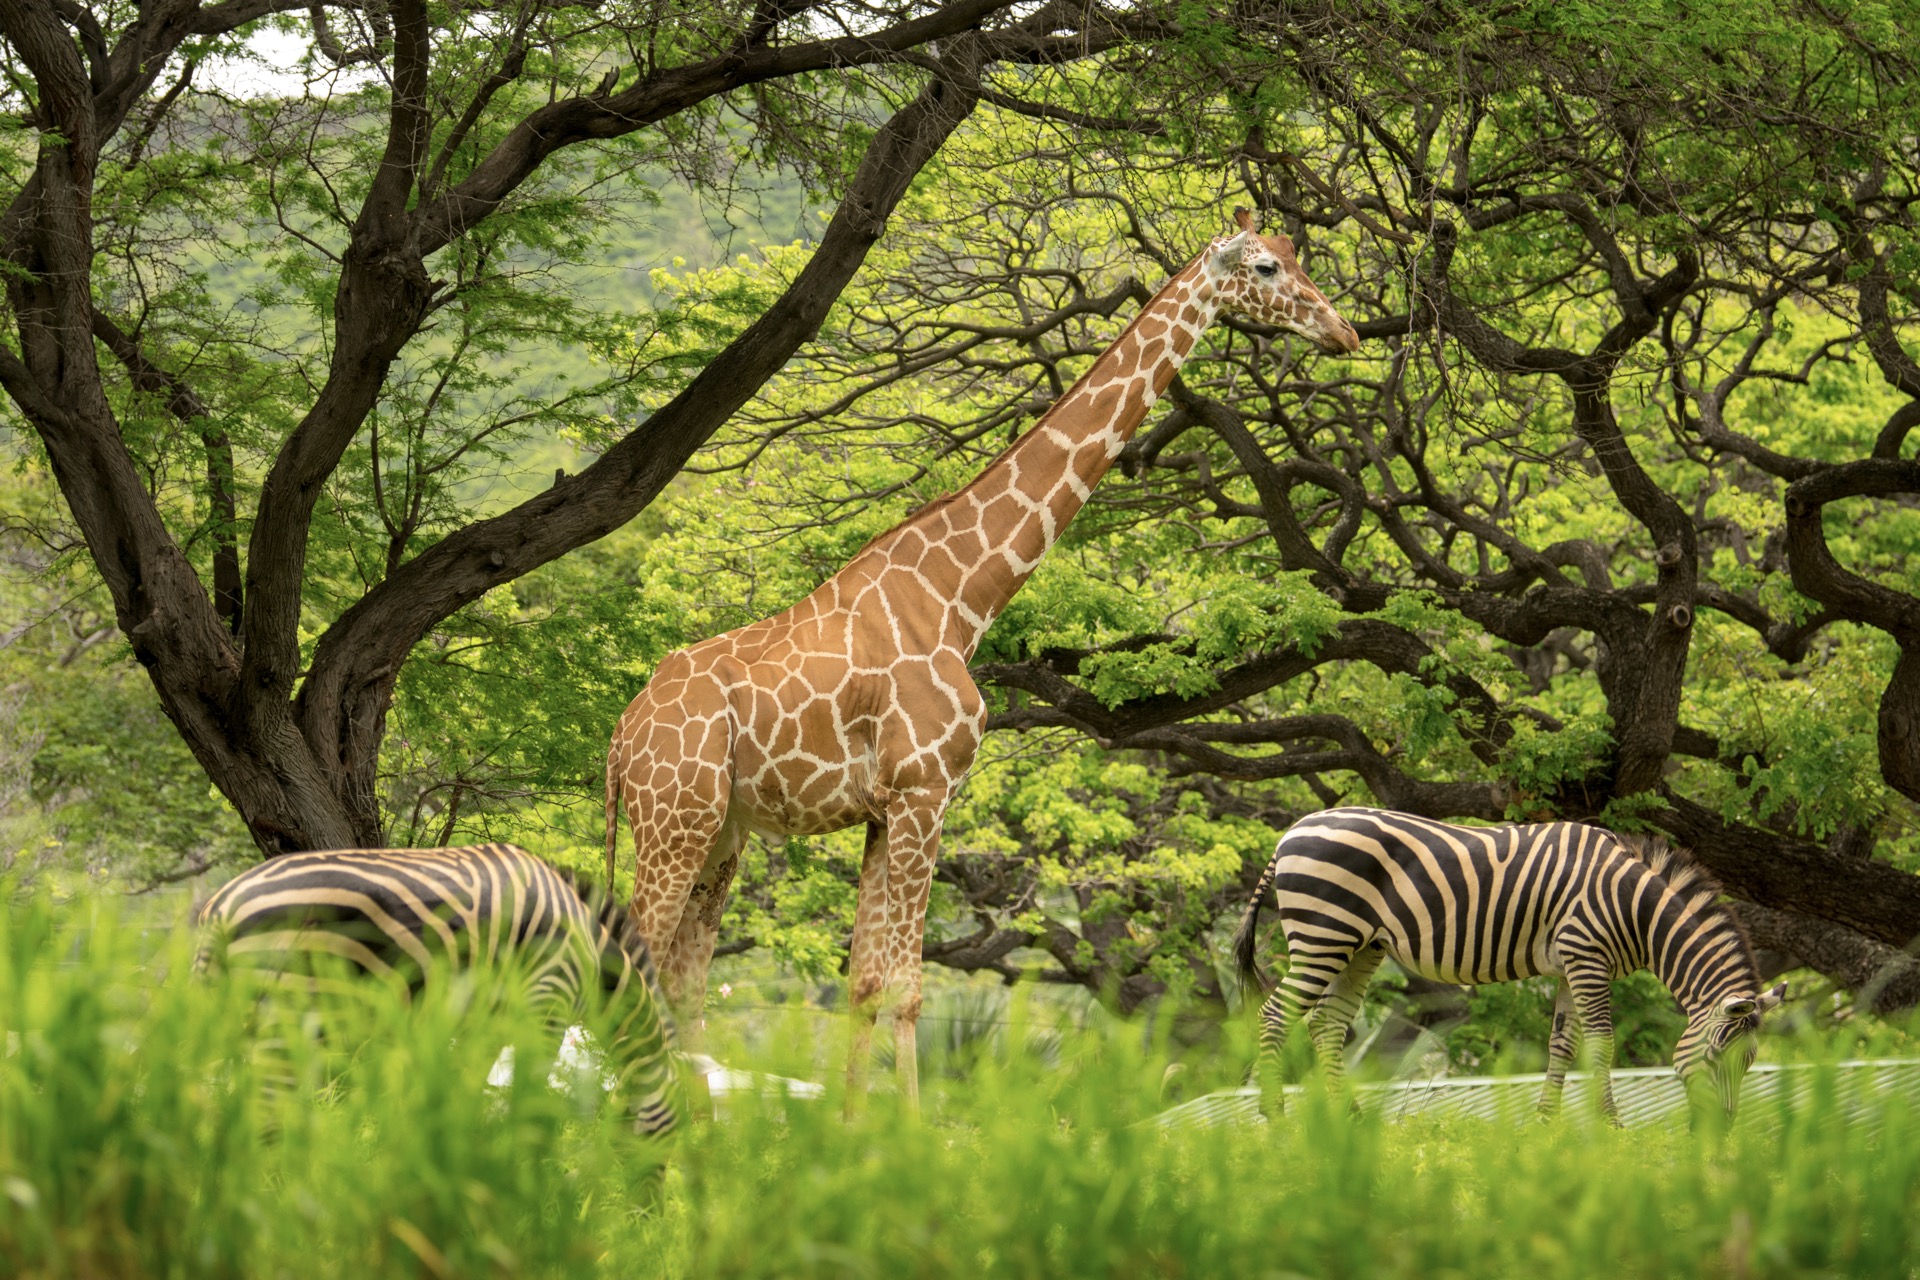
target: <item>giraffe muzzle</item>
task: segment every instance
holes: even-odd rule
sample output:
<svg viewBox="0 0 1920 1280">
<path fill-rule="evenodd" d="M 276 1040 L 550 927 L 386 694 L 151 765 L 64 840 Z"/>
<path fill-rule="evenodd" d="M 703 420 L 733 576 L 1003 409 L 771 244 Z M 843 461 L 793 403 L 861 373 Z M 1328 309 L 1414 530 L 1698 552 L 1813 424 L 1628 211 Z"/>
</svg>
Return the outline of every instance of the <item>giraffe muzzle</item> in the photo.
<svg viewBox="0 0 1920 1280">
<path fill-rule="evenodd" d="M 1335 355 L 1355 353 L 1360 345 L 1360 337 L 1352 325 L 1329 309 L 1324 317 L 1317 317 L 1317 322 L 1307 336 L 1326 353 Z"/>
</svg>

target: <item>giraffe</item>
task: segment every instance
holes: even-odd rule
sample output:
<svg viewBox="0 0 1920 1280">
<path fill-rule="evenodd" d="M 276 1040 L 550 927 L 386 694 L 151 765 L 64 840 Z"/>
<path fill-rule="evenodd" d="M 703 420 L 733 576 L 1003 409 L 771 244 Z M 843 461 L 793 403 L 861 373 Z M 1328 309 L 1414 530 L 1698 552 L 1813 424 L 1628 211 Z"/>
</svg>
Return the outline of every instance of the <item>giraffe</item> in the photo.
<svg viewBox="0 0 1920 1280">
<path fill-rule="evenodd" d="M 866 824 L 849 968 L 852 1029 L 845 1104 L 850 1113 L 864 1094 L 871 1036 L 884 999 L 892 1015 L 900 1087 L 911 1109 L 919 1099 L 914 1029 L 919 1012 L 924 920 L 945 808 L 976 757 L 986 708 L 967 665 L 985 631 L 1054 544 L 1218 314 L 1227 310 L 1298 333 L 1329 353 L 1352 353 L 1360 339 L 1303 272 L 1285 235 L 1260 235 L 1248 210 L 1233 210 L 1240 229 L 1217 238 L 1163 286 L 1072 389 L 965 488 L 922 508 L 860 550 L 842 570 L 781 614 L 669 654 L 623 714 L 612 738 L 607 767 L 606 850 L 609 884 L 614 875 L 617 815 L 623 799 L 636 850 L 635 915 L 683 1029 L 695 1034 L 722 910 L 747 835 L 806 836 Z"/>
</svg>

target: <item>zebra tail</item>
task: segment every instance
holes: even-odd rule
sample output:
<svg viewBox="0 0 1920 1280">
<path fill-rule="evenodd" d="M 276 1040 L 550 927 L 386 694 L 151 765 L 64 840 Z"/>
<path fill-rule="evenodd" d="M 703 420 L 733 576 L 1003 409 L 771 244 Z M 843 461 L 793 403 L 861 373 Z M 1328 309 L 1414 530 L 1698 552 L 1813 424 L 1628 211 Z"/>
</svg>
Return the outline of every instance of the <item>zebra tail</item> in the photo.
<svg viewBox="0 0 1920 1280">
<path fill-rule="evenodd" d="M 610 901 L 615 895 L 615 883 L 618 810 L 623 791 L 623 770 L 617 767 L 618 749 L 610 746 L 607 764 L 605 814 L 605 835 L 606 893 Z"/>
<path fill-rule="evenodd" d="M 1252 989 L 1267 990 L 1271 985 L 1259 969 L 1257 954 L 1258 921 L 1277 872 L 1278 851 L 1258 880 L 1231 946 L 1243 990 Z"/>
</svg>

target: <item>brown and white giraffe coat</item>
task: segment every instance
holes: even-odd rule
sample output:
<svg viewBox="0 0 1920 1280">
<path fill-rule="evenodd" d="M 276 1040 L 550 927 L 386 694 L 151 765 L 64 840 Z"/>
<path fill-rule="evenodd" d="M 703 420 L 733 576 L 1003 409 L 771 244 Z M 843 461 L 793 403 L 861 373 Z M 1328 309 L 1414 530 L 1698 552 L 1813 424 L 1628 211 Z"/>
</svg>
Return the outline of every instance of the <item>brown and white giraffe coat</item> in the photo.
<svg viewBox="0 0 1920 1280">
<path fill-rule="evenodd" d="M 891 1002 L 902 1091 L 918 1098 L 914 1047 L 925 914 L 945 807 L 976 757 L 986 711 L 967 664 L 987 628 L 1056 542 L 1214 319 L 1225 309 L 1298 332 L 1329 352 L 1353 352 L 1359 338 L 1301 271 L 1286 237 L 1254 234 L 1250 215 L 1236 209 L 1242 232 L 1218 239 L 1169 282 L 1060 401 L 965 489 L 928 505 L 866 546 L 841 571 L 785 612 L 669 655 L 618 722 L 608 758 L 607 859 L 613 876 L 617 808 L 623 799 L 637 850 L 633 910 L 684 1028 L 695 1028 L 725 898 L 747 835 L 812 835 L 867 824 L 850 966 L 854 1023 L 848 1106 L 863 1092 L 869 1037 L 884 996 Z"/>
</svg>

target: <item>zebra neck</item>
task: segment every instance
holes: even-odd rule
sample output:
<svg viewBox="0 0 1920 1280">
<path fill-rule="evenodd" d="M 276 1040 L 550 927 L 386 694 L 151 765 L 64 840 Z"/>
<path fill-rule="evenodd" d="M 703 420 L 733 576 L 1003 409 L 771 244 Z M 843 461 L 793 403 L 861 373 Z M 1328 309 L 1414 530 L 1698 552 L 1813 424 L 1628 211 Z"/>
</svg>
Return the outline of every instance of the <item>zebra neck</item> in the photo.
<svg viewBox="0 0 1920 1280">
<path fill-rule="evenodd" d="M 1648 966 L 1669 990 L 1691 1019 L 1709 1010 L 1728 995 L 1757 993 L 1758 986 L 1747 944 L 1738 929 L 1717 904 L 1670 900 L 1655 918 L 1646 941 Z"/>
</svg>

